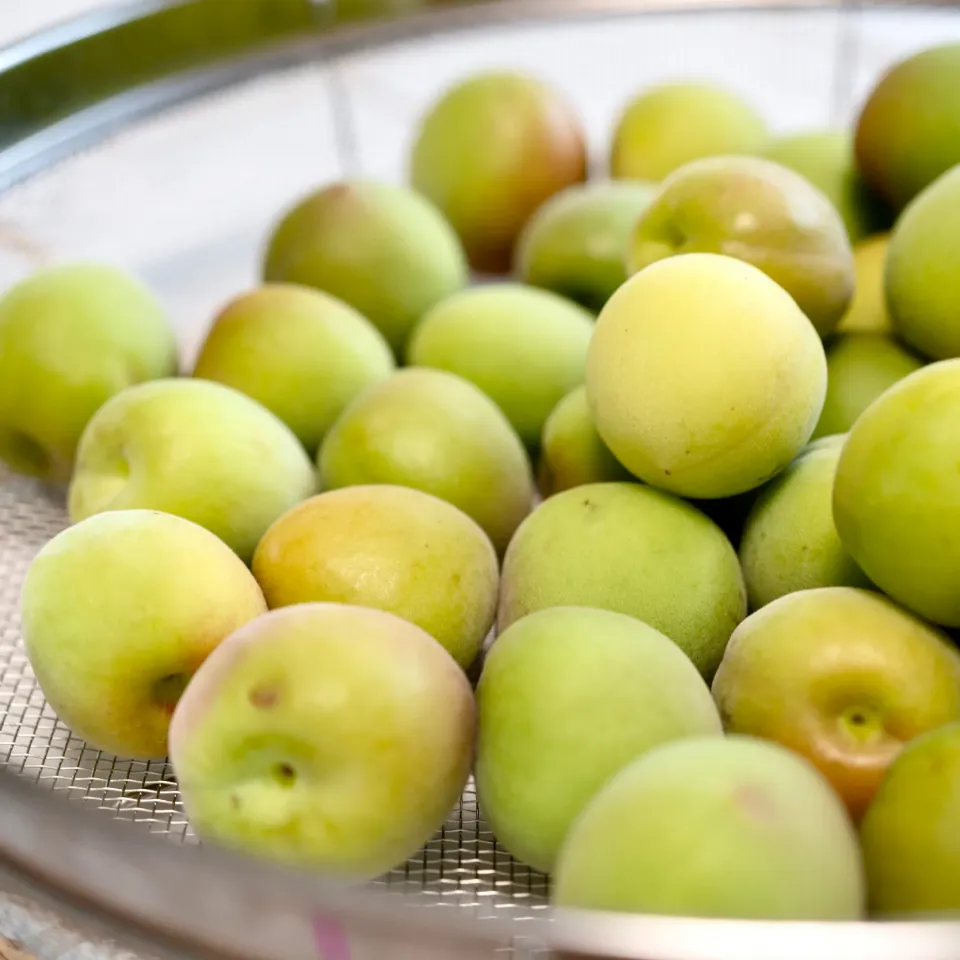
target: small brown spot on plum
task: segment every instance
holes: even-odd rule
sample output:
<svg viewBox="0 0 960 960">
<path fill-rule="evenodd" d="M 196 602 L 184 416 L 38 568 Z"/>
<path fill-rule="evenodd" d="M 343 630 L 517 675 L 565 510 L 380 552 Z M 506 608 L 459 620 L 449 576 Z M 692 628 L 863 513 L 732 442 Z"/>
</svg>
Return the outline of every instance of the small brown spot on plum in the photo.
<svg viewBox="0 0 960 960">
<path fill-rule="evenodd" d="M 275 687 L 269 686 L 262 686 L 252 689 L 249 695 L 249 700 L 252 706 L 261 709 L 270 709 L 276 706 L 279 700 L 279 693 Z"/>
<path fill-rule="evenodd" d="M 233 793 L 230 797 L 230 808 L 236 811 L 241 808 L 241 801 L 239 796 Z"/>
<path fill-rule="evenodd" d="M 776 805 L 772 801 L 769 795 L 759 785 L 749 784 L 738 788 L 734 796 L 737 806 L 754 819 L 768 821 L 776 818 Z"/>
</svg>

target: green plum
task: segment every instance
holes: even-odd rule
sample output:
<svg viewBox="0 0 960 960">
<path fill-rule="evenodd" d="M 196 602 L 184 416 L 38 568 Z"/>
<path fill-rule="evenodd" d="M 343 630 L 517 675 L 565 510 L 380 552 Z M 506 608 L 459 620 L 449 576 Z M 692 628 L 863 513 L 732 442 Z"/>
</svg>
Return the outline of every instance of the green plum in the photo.
<svg viewBox="0 0 960 960">
<path fill-rule="evenodd" d="M 830 436 L 811 443 L 790 466 L 762 491 L 747 519 L 740 546 L 740 556 L 751 609 L 755 610 L 786 594 L 819 587 L 838 586 L 869 586 L 869 581 L 841 544 L 832 516 L 832 495 L 837 463 L 845 440 L 845 436 Z"/>
<path fill-rule="evenodd" d="M 586 390 L 597 431 L 618 460 L 639 479 L 686 497 L 718 500 L 753 490 L 785 467 L 808 441 L 822 409 L 826 386 L 826 362 L 820 337 L 788 293 L 757 268 L 735 258 L 713 254 L 683 254 L 654 264 L 632 277 L 609 301 L 598 319 L 588 355 Z"/>
<path fill-rule="evenodd" d="M 708 84 L 684 82 L 661 85 L 644 92 L 629 104 L 618 123 L 610 160 L 611 172 L 614 177 L 659 181 L 689 161 L 712 156 L 755 153 L 764 144 L 768 136 L 765 123 L 755 110 L 732 93 Z"/>
<path fill-rule="evenodd" d="M 559 401 L 584 380 L 587 351 L 593 331 L 593 318 L 584 308 L 551 292 L 513 283 L 484 284 L 454 295 L 428 312 L 414 330 L 407 352 L 411 365 L 446 370 L 474 383 L 498 404 L 524 442 L 533 449 L 539 444 L 545 421 Z"/>
<path fill-rule="evenodd" d="M 861 840 L 868 883 L 870 907 L 875 914 L 906 916 L 944 914 L 954 919 L 960 911 L 960 723 L 952 723 L 918 737 L 906 747 L 891 767 L 861 825 Z"/>
<path fill-rule="evenodd" d="M 531 612 L 557 606 L 577 605 L 606 609 L 636 617 L 669 636 L 692 660 L 705 676 L 710 676 L 719 663 L 730 634 L 746 613 L 745 589 L 736 553 L 720 529 L 698 510 L 673 495 L 643 485 L 627 483 L 602 483 L 582 486 L 557 494 L 544 502 L 521 524 L 507 551 L 503 567 L 498 622 L 501 631 Z"/>
<path fill-rule="evenodd" d="M 572 823 L 596 791 L 626 764 L 652 747 L 677 738 L 722 734 L 722 727 L 708 687 L 688 658 L 667 637 L 631 616 L 583 607 L 554 607 L 523 617 L 500 635 L 489 652 L 477 690 L 478 728 L 476 771 L 479 804 L 497 839 L 518 859 L 548 873 Z"/>
<path fill-rule="evenodd" d="M 782 165 L 759 157 L 717 157 L 688 163 L 666 179 L 637 224 L 627 260 L 633 273 L 656 261 L 682 253 L 717 253 L 735 257 L 758 267 L 792 296 L 822 337 L 833 331 L 848 307 L 854 291 L 855 275 L 852 251 L 844 223 L 828 198 L 806 178 Z"/>
<path fill-rule="evenodd" d="M 610 452 L 598 434 L 591 418 L 585 387 L 581 386 L 572 391 L 557 405 L 545 423 L 540 451 L 538 478 L 541 495 L 547 497 L 567 489 L 592 483 L 631 480 L 631 476 Z"/>
<path fill-rule="evenodd" d="M 425 368 L 407 368 L 365 390 L 346 409 L 326 437 L 318 456 L 321 487 L 326 490 L 356 485 L 385 484 L 413 487 L 452 503 L 477 522 L 502 554 L 519 523 L 533 508 L 534 486 L 529 458 L 521 440 L 497 405 L 469 381 L 444 371 Z"/>
<path fill-rule="evenodd" d="M 937 361 L 960 356 L 960 189 L 960 164 L 921 192 L 901 214 L 890 239 L 885 278 L 887 303 L 895 330 L 904 341 L 919 352 Z"/>
<path fill-rule="evenodd" d="M 960 539 L 952 534 L 960 525 L 960 359 L 937 362 L 914 372 L 886 391 L 862 414 L 850 432 L 839 461 L 834 490 L 834 517 L 842 543 L 871 580 L 891 597 L 923 617 L 946 627 L 960 627 Z"/>
<path fill-rule="evenodd" d="M 647 182 L 622 180 L 571 186 L 547 201 L 528 221 L 518 241 L 515 259 L 515 273 L 526 283 L 553 291 L 577 302 L 596 313 L 627 278 L 625 259 L 634 226 L 653 195 L 654 185 Z"/>
<path fill-rule="evenodd" d="M 568 186 L 586 180 L 587 156 L 583 130 L 569 105 L 558 91 L 538 80 L 518 73 L 497 71 L 471 77 L 444 93 L 423 118 L 413 149 L 410 172 L 413 186 L 435 202 L 453 225 L 462 240 L 473 268 L 481 272 L 498 273 L 510 270 L 516 240 L 527 220 L 547 199 Z"/>
<path fill-rule="evenodd" d="M 864 881 L 856 834 L 842 804 L 826 782 L 806 761 L 779 746 L 750 738 L 687 738 L 656 747 L 633 761 L 599 791 L 574 824 L 562 848 L 554 878 L 554 903 L 560 907 L 688 917 L 770 920 L 857 920 L 864 914 Z"/>
<path fill-rule="evenodd" d="M 790 135 L 775 140 L 761 152 L 764 157 L 794 170 L 807 178 L 827 196 L 836 208 L 846 227 L 851 243 L 855 244 L 867 237 L 888 228 L 892 218 L 885 205 L 864 182 L 856 167 L 852 135 L 844 130 L 825 130 Z"/>
<path fill-rule="evenodd" d="M 889 337 L 869 334 L 848 334 L 830 342 L 826 350 L 828 378 L 826 397 L 822 414 L 813 435 L 816 438 L 848 432 L 865 409 L 892 385 L 923 366 L 924 362 Z"/>
<path fill-rule="evenodd" d="M 268 283 L 285 283 L 315 287 L 351 305 L 379 329 L 397 353 L 401 351 L 411 328 L 425 311 L 466 284 L 468 273 L 464 252 L 452 228 L 429 200 L 407 188 L 370 181 L 351 181 L 332 184 L 300 200 L 281 219 L 272 232 L 265 255 L 262 278 Z"/>
<path fill-rule="evenodd" d="M 128 386 L 144 381 L 174 376 L 178 365 L 176 343 L 162 308 L 150 291 L 132 277 L 114 267 L 92 263 L 76 263 L 47 268 L 16 284 L 0 300 L 0 458 L 15 471 L 58 483 L 66 482 L 71 474 L 80 437 L 89 420 L 105 402 Z"/>
<path fill-rule="evenodd" d="M 395 365 L 393 355 L 384 337 L 363 316 L 343 302 L 320 291 L 294 285 L 268 285 L 235 298 L 218 314 L 201 348 L 193 373 L 194 377 L 226 383 L 260 402 L 289 426 L 310 454 L 314 454 L 327 430 L 349 402 L 367 386 L 390 375 Z"/>
<path fill-rule="evenodd" d="M 951 43 L 922 51 L 896 64 L 883 75 L 870 94 L 857 120 L 855 148 L 859 168 L 868 183 L 899 210 L 947 170 L 960 162 L 960 43 Z"/>
</svg>

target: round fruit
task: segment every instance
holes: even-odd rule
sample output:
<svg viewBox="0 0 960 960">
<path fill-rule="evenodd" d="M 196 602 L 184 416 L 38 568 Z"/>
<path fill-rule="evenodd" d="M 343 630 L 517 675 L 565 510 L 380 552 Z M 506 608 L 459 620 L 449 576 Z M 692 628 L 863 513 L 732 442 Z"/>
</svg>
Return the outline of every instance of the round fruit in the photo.
<svg viewBox="0 0 960 960">
<path fill-rule="evenodd" d="M 751 609 L 755 610 L 786 594 L 819 587 L 838 586 L 869 586 L 869 582 L 842 545 L 835 527 L 832 511 L 833 483 L 845 436 L 830 436 L 810 444 L 786 470 L 766 487 L 756 501 L 746 521 L 739 552 Z"/>
<path fill-rule="evenodd" d="M 581 386 L 570 393 L 559 403 L 546 421 L 542 437 L 538 477 L 541 495 L 547 497 L 573 487 L 609 481 L 624 481 L 632 479 L 628 473 L 610 452 L 599 436 L 590 416 L 585 387 Z"/>
<path fill-rule="evenodd" d="M 574 605 L 600 608 L 635 616 L 668 636 L 687 654 L 706 677 L 713 674 L 733 629 L 746 613 L 745 592 L 736 553 L 718 527 L 693 507 L 670 494 L 637 484 L 607 483 L 581 486 L 545 500 L 520 527 L 510 545 L 504 561 L 498 623 L 501 630 L 530 613 L 551 607 Z"/>
<path fill-rule="evenodd" d="M 457 236 L 436 208 L 421 195 L 402 187 L 367 181 L 338 182 L 300 200 L 281 220 L 272 233 L 265 257 L 263 276 L 268 283 L 289 283 L 318 288 L 354 307 L 379 329 L 398 354 L 402 349 L 410 330 L 423 313 L 467 283 L 467 264 Z"/>
<path fill-rule="evenodd" d="M 821 339 L 791 297 L 757 268 L 733 258 L 709 254 L 690 254 L 668 258 L 636 274 L 614 295 L 598 319 L 588 355 L 586 390 L 598 432 L 619 461 L 641 480 L 687 497 L 726 498 L 755 488 L 785 467 L 806 443 L 821 412 L 826 388 L 826 365 Z"/>
<path fill-rule="evenodd" d="M 718 157 L 687 164 L 666 179 L 637 224 L 627 262 L 633 273 L 660 259 L 684 253 L 716 253 L 736 257 L 759 268 L 789 293 L 823 337 L 837 326 L 854 292 L 854 269 L 852 252 L 844 223 L 826 196 L 801 175 L 777 163 L 755 157 Z"/>
<path fill-rule="evenodd" d="M 286 423 L 311 454 L 315 453 L 325 433 L 353 397 L 370 384 L 388 376 L 394 368 L 394 358 L 384 337 L 361 315 L 346 304 L 319 291 L 293 285 L 269 285 L 234 299 L 217 317 L 200 351 L 193 376 L 227 384 L 254 398 Z"/>
<path fill-rule="evenodd" d="M 878 594 L 852 588 L 838 587 L 802 591 L 784 596 L 751 615 L 734 632 L 713 683 L 713 691 L 727 731 L 772 739 L 808 758 L 832 784 L 855 818 L 862 816 L 884 774 L 905 743 L 927 731 L 960 718 L 960 656 L 947 638 Z"/>
<path fill-rule="evenodd" d="M 516 528 L 533 506 L 534 487 L 530 462 L 520 439 L 496 404 L 470 382 L 444 371 L 410 367 L 369 388 L 352 403 L 330 431 L 319 453 L 321 488 L 326 490 L 357 485 L 386 484 L 413 487 L 452 503 L 481 525 L 501 554 Z"/>
<path fill-rule="evenodd" d="M 790 135 L 776 140 L 764 149 L 763 156 L 793 170 L 807 178 L 827 196 L 843 219 L 851 242 L 855 244 L 872 234 L 888 227 L 891 219 L 881 200 L 865 184 L 856 167 L 852 137 L 846 130 L 827 130 Z"/>
<path fill-rule="evenodd" d="M 465 670 L 474 662 L 493 623 L 496 609 L 499 574 L 497 556 L 488 538 L 475 522 L 450 504 L 413 488 L 380 485 L 351 487 L 320 494 L 296 506 L 272 525 L 258 546 L 251 566 L 271 609 L 307 602 L 335 602 L 384 610 L 416 624 L 440 642 Z"/>
<path fill-rule="evenodd" d="M 659 86 L 642 94 L 628 106 L 618 124 L 612 149 L 611 172 L 614 177 L 659 181 L 687 162 L 705 157 L 756 152 L 768 138 L 765 123 L 753 109 L 733 94 L 713 86 L 696 83 L 678 83 Z"/>
<path fill-rule="evenodd" d="M 912 374 L 890 388 L 863 413 L 851 431 L 839 461 L 834 492 L 834 517 L 842 542 L 873 583 L 903 605 L 935 623 L 953 627 L 960 626 L 960 539 L 952 534 L 960 524 L 960 359 L 932 364 Z"/>
<path fill-rule="evenodd" d="M 216 534 L 247 562 L 267 528 L 292 506 L 316 492 L 316 471 L 295 435 L 275 415 L 246 395 L 216 382 L 186 379 L 165 379 L 129 387 L 102 406 L 85 429 L 78 450 L 76 468 L 69 488 L 68 507 L 72 523 L 101 512 L 142 508 L 163 511 L 191 520 Z"/>
<path fill-rule="evenodd" d="M 64 530 L 42 548 L 29 568 L 22 591 L 21 610 L 25 651 L 46 699 L 61 721 L 93 748 L 128 757 L 157 760 L 167 755 L 167 734 L 173 709 L 192 676 L 215 647 L 236 629 L 267 611 L 258 584 L 238 557 L 218 538 L 200 526 L 170 514 L 145 510 L 124 510 L 94 516 Z"/>
<path fill-rule="evenodd" d="M 111 266 L 82 263 L 47 268 L 13 286 L 0 300 L 0 458 L 15 471 L 59 483 L 69 480 L 81 434 L 94 413 L 111 397 L 135 383 L 177 374 L 177 346 L 162 308 L 152 294 L 136 280 Z"/>
<path fill-rule="evenodd" d="M 960 164 L 923 191 L 902 213 L 891 236 L 886 267 L 886 297 L 894 328 L 907 344 L 934 360 L 960 357 Z"/>
<path fill-rule="evenodd" d="M 545 421 L 559 401 L 571 390 L 584 382 L 587 351 L 593 331 L 593 317 L 583 308 L 551 292 L 517 284 L 507 283 L 483 285 L 455 294 L 430 311 L 415 328 L 407 352 L 411 365 L 442 369 L 458 375 L 475 384 L 500 407 L 522 439 L 530 448 L 539 445 Z"/>
<path fill-rule="evenodd" d="M 856 132 L 856 154 L 859 167 L 866 180 L 898 210 L 948 169 L 960 162 L 960 44 L 954 43 L 922 51 L 897 64 L 884 75 L 869 96 L 858 120 Z"/>
<path fill-rule="evenodd" d="M 857 333 L 892 334 L 893 328 L 887 307 L 884 277 L 890 233 L 882 233 L 862 241 L 854 246 L 853 252 L 856 283 L 854 295 L 847 310 L 836 329 L 836 333 Z"/>
<path fill-rule="evenodd" d="M 200 837 L 250 854 L 354 881 L 371 879 L 400 864 L 431 838 L 459 799 L 470 773 L 475 729 L 475 708 L 471 688 L 462 670 L 434 639 L 412 624 L 383 611 L 326 603 L 309 603 L 270 612 L 232 634 L 202 666 L 179 703 L 170 726 L 170 757 L 190 820 Z"/>
<path fill-rule="evenodd" d="M 558 607 L 526 616 L 499 636 L 487 657 L 477 691 L 479 735 L 476 768 L 479 804 L 497 839 L 517 858 L 544 872 L 550 872 L 561 844 L 580 811 L 603 784 L 631 760 L 655 746 L 672 739 L 723 733 L 708 687 L 688 658 L 666 637 L 637 619 L 608 611 L 578 607 Z"/>
<path fill-rule="evenodd" d="M 411 175 L 414 186 L 437 204 L 461 237 L 473 268 L 486 272 L 504 272 L 511 266 L 515 241 L 527 220 L 548 197 L 586 178 L 587 158 L 583 130 L 568 104 L 555 90 L 535 79 L 518 74 L 497 72 L 474 77 L 449 90 L 429 111 L 422 124 L 413 150 Z"/>
<path fill-rule="evenodd" d="M 577 302 L 596 313 L 627 278 L 625 259 L 635 224 L 652 197 L 655 186 L 643 181 L 610 181 L 569 187 L 546 202 L 528 221 L 518 241 L 515 259 L 515 272 L 525 283 L 551 290 Z"/>
<path fill-rule="evenodd" d="M 878 914 L 945 914 L 952 918 L 960 911 L 960 723 L 952 723 L 918 738 L 907 746 L 892 766 L 862 824 L 861 835 L 871 909 Z"/>
<path fill-rule="evenodd" d="M 864 886 L 856 835 L 838 799 L 826 783 L 806 762 L 778 746 L 740 737 L 677 740 L 649 751 L 620 772 L 594 797 L 574 825 L 562 849 L 554 879 L 554 902 L 561 907 L 689 917 L 775 920 L 855 920 L 863 914 Z"/>
<path fill-rule="evenodd" d="M 821 416 L 814 433 L 814 438 L 847 433 L 865 409 L 878 397 L 895 383 L 922 367 L 924 363 L 894 340 L 882 335 L 850 334 L 831 341 L 826 350 L 828 376 L 826 398 Z"/>
</svg>

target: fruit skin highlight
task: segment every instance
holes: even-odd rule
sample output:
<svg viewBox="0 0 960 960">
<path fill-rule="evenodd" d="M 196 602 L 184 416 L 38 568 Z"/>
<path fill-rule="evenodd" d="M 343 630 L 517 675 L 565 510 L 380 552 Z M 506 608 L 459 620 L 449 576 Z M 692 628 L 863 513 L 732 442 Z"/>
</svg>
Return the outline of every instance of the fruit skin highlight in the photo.
<svg viewBox="0 0 960 960">
<path fill-rule="evenodd" d="M 564 397 L 552 412 L 545 423 L 540 448 L 538 483 L 541 495 L 545 498 L 573 487 L 602 482 L 630 481 L 632 477 L 610 452 L 598 434 L 590 416 L 585 386 L 580 386 Z"/>
<path fill-rule="evenodd" d="M 298 440 L 285 424 L 257 402 L 227 386 L 205 380 L 166 379 L 130 387 L 107 402 L 90 421 L 82 437 L 67 502 L 72 523 L 105 511 L 142 508 L 160 510 L 194 521 L 219 536 L 247 563 L 258 542 L 271 523 L 295 504 L 316 492 L 316 472 Z"/>
<path fill-rule="evenodd" d="M 232 634 L 196 674 L 177 707 L 170 727 L 170 755 L 190 820 L 202 838 L 257 856 L 352 880 L 367 880 L 402 863 L 428 841 L 460 798 L 470 772 L 475 728 L 474 697 L 463 671 L 435 640 L 412 624 L 383 611 L 333 604 L 304 604 L 273 611 Z"/>
<path fill-rule="evenodd" d="M 839 587 L 802 591 L 779 598 L 745 620 L 733 633 L 712 688 L 727 731 L 773 739 L 812 761 L 840 795 L 855 819 L 862 816 L 886 771 L 905 744 L 918 735 L 960 718 L 960 656 L 945 636 L 875 592 Z"/>
<path fill-rule="evenodd" d="M 465 670 L 474 662 L 493 623 L 496 609 L 499 577 L 498 559 L 489 539 L 475 522 L 449 503 L 412 488 L 383 485 L 349 487 L 320 494 L 294 507 L 271 526 L 258 546 L 251 566 L 271 609 L 306 602 L 335 602 L 384 610 L 416 624 L 442 644 Z"/>
<path fill-rule="evenodd" d="M 387 484 L 413 487 L 452 503 L 483 527 L 501 555 L 519 523 L 532 510 L 534 493 L 532 470 L 523 444 L 498 406 L 470 382 L 444 371 L 422 368 L 407 368 L 362 393 L 347 409 L 329 433 L 318 455 L 322 490 L 358 485 Z"/>
<path fill-rule="evenodd" d="M 755 488 L 783 469 L 808 441 L 822 409 L 826 388 L 826 362 L 819 336 L 790 296 L 757 268 L 734 258 L 712 254 L 686 254 L 662 260 L 634 276 L 614 295 L 598 319 L 588 355 L 586 385 L 591 411 L 599 434 L 618 460 L 640 480 L 686 497 L 712 499 L 732 496 Z"/>
<path fill-rule="evenodd" d="M 866 334 L 849 334 L 835 339 L 826 346 L 828 381 L 824 407 L 814 433 L 814 438 L 847 433 L 868 406 L 895 383 L 924 366 L 924 362 L 890 337 Z"/>
<path fill-rule="evenodd" d="M 65 530 L 43 547 L 28 569 L 20 600 L 25 649 L 45 698 L 61 720 L 94 748 L 127 757 L 156 760 L 167 755 L 167 736 L 172 710 L 186 683 L 216 646 L 237 628 L 267 611 L 265 601 L 253 576 L 226 545 L 202 527 L 170 514 L 144 510 L 129 510 L 96 515 Z"/>
<path fill-rule="evenodd" d="M 863 413 L 850 432 L 838 465 L 833 499 L 834 518 L 841 541 L 872 582 L 899 603 L 928 620 L 949 627 L 960 627 L 960 540 L 951 534 L 960 527 L 960 387 L 960 359 L 937 362 L 909 375 L 889 389 Z"/>
<path fill-rule="evenodd" d="M 891 236 L 886 264 L 885 285 L 887 303 L 895 331 L 906 343 L 922 354 L 935 360 L 960 357 L 960 285 L 957 250 L 960 245 L 960 164 L 923 191 L 902 213 Z"/>
<path fill-rule="evenodd" d="M 133 278 L 113 267 L 96 263 L 72 263 L 41 270 L 7 290 L 0 300 L 0 458 L 14 471 L 57 483 L 69 481 L 80 436 L 92 416 L 108 399 L 134 383 L 176 375 L 178 362 L 176 343 L 162 307 L 150 291 Z"/>
<path fill-rule="evenodd" d="M 671 638 L 693 661 L 704 676 L 712 676 L 733 630 L 746 614 L 745 590 L 735 551 L 718 527 L 695 508 L 670 494 L 634 483 L 603 483 L 583 486 L 560 493 L 541 504 L 521 525 L 509 547 L 503 564 L 498 622 L 501 631 L 532 612 L 552 607 L 576 605 L 610 610 L 638 618 Z"/>
<path fill-rule="evenodd" d="M 415 322 L 436 303 L 467 284 L 468 274 L 465 254 L 452 228 L 429 200 L 407 188 L 370 181 L 346 181 L 330 185 L 300 200 L 284 215 L 271 233 L 264 259 L 263 278 L 266 283 L 299 284 L 320 289 L 354 307 L 381 331 L 398 356 Z"/>
<path fill-rule="evenodd" d="M 870 894 L 870 909 L 877 915 L 892 915 L 943 914 L 952 919 L 960 909 L 960 723 L 953 723 L 919 737 L 906 747 L 891 767 L 861 825 L 861 841 Z"/>
<path fill-rule="evenodd" d="M 775 744 L 735 736 L 683 739 L 654 748 L 621 771 L 592 800 L 575 823 L 561 851 L 554 877 L 554 904 L 563 907 L 655 915 L 764 920 L 857 920 L 863 915 L 864 883 L 856 835 L 839 800 L 819 774 L 802 759 Z"/>
<path fill-rule="evenodd" d="M 633 273 L 661 259 L 687 253 L 714 253 L 734 257 L 756 266 L 787 291 L 823 337 L 832 332 L 847 309 L 854 291 L 854 262 L 845 226 L 828 198 L 805 177 L 777 163 L 757 157 L 713 157 L 685 165 L 667 178 L 637 223 L 628 256 L 628 266 Z"/>
<path fill-rule="evenodd" d="M 655 185 L 646 181 L 619 180 L 571 186 L 543 204 L 528 221 L 519 238 L 515 253 L 514 273 L 525 283 L 550 290 L 579 303 L 595 313 L 599 312 L 613 293 L 627 278 L 625 258 L 636 221 L 654 195 Z"/>
<path fill-rule="evenodd" d="M 761 492 L 748 516 L 740 544 L 739 553 L 751 609 L 756 610 L 786 594 L 820 587 L 843 586 L 870 587 L 869 581 L 843 546 L 835 527 L 832 510 L 833 483 L 845 436 L 824 437 L 808 445 L 791 465 Z"/>
<path fill-rule="evenodd" d="M 768 136 L 765 123 L 755 111 L 732 93 L 710 85 L 697 83 L 672 83 L 655 87 L 643 93 L 628 105 L 618 124 L 612 148 L 611 171 L 612 177 L 659 181 L 688 162 L 711 156 L 754 153 L 761 148 Z"/>
<path fill-rule="evenodd" d="M 388 376 L 396 365 L 387 341 L 364 317 L 348 305 L 320 291 L 294 285 L 267 285 L 235 298 L 217 315 L 200 351 L 192 376 L 221 382 L 251 396 L 286 423 L 311 455 L 315 454 L 327 430 L 350 401 L 367 386 Z"/>
<path fill-rule="evenodd" d="M 545 422 L 557 403 L 571 390 L 584 382 L 587 351 L 593 331 L 593 318 L 584 308 L 551 292 L 513 283 L 481 285 L 452 296 L 427 313 L 414 330 L 407 350 L 410 365 L 442 369 L 471 381 L 497 403 L 528 448 L 537 448 Z"/>
<path fill-rule="evenodd" d="M 948 169 L 960 162 L 960 42 L 924 50 L 894 65 L 879 81 L 866 101 L 857 122 L 855 148 L 859 169 L 869 184 L 899 210 Z"/>
<path fill-rule="evenodd" d="M 569 186 L 587 179 L 587 155 L 584 131 L 570 107 L 557 91 L 533 78 L 510 72 L 492 72 L 474 76 L 447 91 L 428 111 L 421 124 L 411 157 L 411 183 L 442 210 L 461 238 L 473 269 L 487 273 L 502 273 L 510 269 L 516 240 L 530 216 L 550 197 Z"/>
<path fill-rule="evenodd" d="M 548 873 L 571 824 L 592 796 L 615 773 L 638 755 L 668 740 L 722 733 L 720 720 L 706 684 L 688 658 L 666 636 L 634 618 L 604 610 L 560 606 L 529 615 L 502 632 L 488 654 L 477 692 L 479 729 L 476 770 L 479 804 L 496 837 L 516 858 Z"/>
</svg>

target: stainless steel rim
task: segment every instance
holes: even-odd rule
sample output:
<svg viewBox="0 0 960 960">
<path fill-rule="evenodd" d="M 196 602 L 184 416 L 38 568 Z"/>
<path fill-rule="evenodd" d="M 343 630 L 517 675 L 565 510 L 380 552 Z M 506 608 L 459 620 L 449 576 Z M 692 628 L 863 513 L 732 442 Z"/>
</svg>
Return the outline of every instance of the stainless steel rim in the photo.
<svg viewBox="0 0 960 960">
<path fill-rule="evenodd" d="M 348 890 L 313 877 L 262 865 L 209 848 L 174 848 L 34 788 L 6 769 L 0 769 L 0 874 L 7 889 L 20 892 L 150 952 L 256 960 L 298 960 L 320 954 L 328 960 L 346 960 L 344 934 L 356 956 L 373 957 L 388 947 L 396 956 L 488 956 L 499 951 L 552 951 L 653 960 L 750 960 L 830 958 L 849 960 L 948 960 L 960 956 L 960 921 L 822 924 L 709 921 L 564 912 L 519 923 L 499 919 L 479 920 L 405 906 L 375 890 Z M 146 115 L 262 74 L 307 61 L 437 33 L 489 25 L 565 17 L 750 8 L 837 7 L 814 0 L 496 0 L 472 3 L 418 0 L 245 0 L 238 26 L 237 3 L 224 0 L 147 1 L 81 18 L 0 51 L 0 191 Z"/>
</svg>

